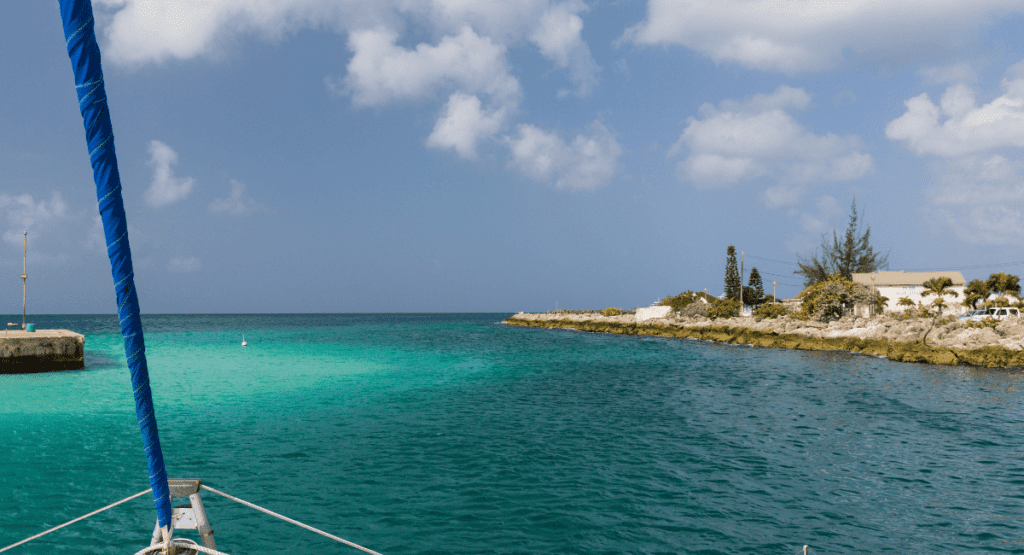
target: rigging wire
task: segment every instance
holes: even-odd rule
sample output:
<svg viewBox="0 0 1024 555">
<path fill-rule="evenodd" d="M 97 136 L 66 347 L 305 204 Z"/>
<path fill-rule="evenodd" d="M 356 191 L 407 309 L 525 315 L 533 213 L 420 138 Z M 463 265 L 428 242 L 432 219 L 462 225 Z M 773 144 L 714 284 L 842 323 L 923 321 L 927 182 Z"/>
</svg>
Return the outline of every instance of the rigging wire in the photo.
<svg viewBox="0 0 1024 555">
<path fill-rule="evenodd" d="M 1024 261 L 1012 261 L 1010 262 L 1000 262 L 979 264 L 967 266 L 960 266 L 957 270 L 970 270 L 992 268 L 1018 266 L 1024 266 Z M 799 267 L 798 263 L 781 260 L 773 258 L 750 254 L 745 254 L 746 257 Z M 950 266 L 944 267 L 914 268 L 904 268 L 903 271 L 950 271 Z"/>
<path fill-rule="evenodd" d="M 1015 262 L 1008 262 L 998 263 L 967 266 L 962 266 L 958 269 L 962 270 L 981 269 L 990 268 L 1012 266 L 1019 266 L 1024 265 L 1024 261 L 1017 261 Z M 909 271 L 939 271 L 948 270 L 948 268 L 918 268 L 914 269 L 909 269 Z"/>
<path fill-rule="evenodd" d="M 153 488 L 149 488 L 138 493 L 120 500 L 101 508 L 37 534 L 25 539 L 0 549 L 0 552 L 6 551 L 60 529 L 90 517 L 94 515 L 141 496 L 151 492 Z"/>
<path fill-rule="evenodd" d="M 746 254 L 747 257 L 760 259 L 778 263 L 790 265 L 795 266 L 799 266 L 799 264 L 792 262 L 784 261 L 772 258 L 755 255 L 750 254 Z"/>
</svg>

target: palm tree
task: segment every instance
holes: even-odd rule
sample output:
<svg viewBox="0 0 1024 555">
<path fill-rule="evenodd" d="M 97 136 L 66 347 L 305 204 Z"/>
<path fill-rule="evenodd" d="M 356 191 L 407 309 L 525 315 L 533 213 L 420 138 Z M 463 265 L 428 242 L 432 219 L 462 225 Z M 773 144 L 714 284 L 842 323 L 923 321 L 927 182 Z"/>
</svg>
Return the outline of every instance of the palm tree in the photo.
<svg viewBox="0 0 1024 555">
<path fill-rule="evenodd" d="M 985 301 L 991 292 L 988 283 L 978 279 L 968 282 L 964 290 L 965 298 L 962 304 L 971 309 L 977 309 L 977 301 Z"/>
<path fill-rule="evenodd" d="M 945 303 L 943 296 L 948 295 L 955 297 L 959 296 L 958 292 L 948 289 L 953 286 L 952 280 L 947 277 L 936 277 L 926 281 L 922 284 L 925 289 L 920 296 L 924 297 L 933 294 L 937 295 L 937 300 L 933 304 L 938 308 L 940 316 L 942 313 L 942 308 Z"/>
<path fill-rule="evenodd" d="M 1019 298 L 1021 293 L 1021 288 L 1019 282 L 1019 277 L 1001 272 L 997 274 L 992 274 L 985 283 L 993 293 L 997 293 L 1001 297 L 1010 292 Z"/>
<path fill-rule="evenodd" d="M 914 302 L 908 297 L 901 297 L 896 303 L 900 306 L 907 307 L 904 311 L 908 310 L 914 306 Z"/>
</svg>

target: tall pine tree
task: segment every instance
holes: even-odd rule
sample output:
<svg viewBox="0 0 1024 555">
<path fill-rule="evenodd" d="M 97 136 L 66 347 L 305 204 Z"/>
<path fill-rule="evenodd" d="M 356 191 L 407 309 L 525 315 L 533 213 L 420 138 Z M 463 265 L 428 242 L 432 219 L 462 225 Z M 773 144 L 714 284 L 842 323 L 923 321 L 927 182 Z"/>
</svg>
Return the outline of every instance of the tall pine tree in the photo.
<svg viewBox="0 0 1024 555">
<path fill-rule="evenodd" d="M 725 277 L 725 295 L 727 299 L 739 301 L 742 284 L 742 280 L 739 273 L 735 251 L 735 247 L 731 245 L 727 247 L 727 259 Z"/>
<path fill-rule="evenodd" d="M 888 254 L 876 252 L 870 242 L 870 227 L 866 226 L 862 229 L 858 222 L 855 200 L 852 204 L 848 227 L 844 235 L 844 240 L 840 242 L 834 230 L 831 245 L 823 235 L 820 257 L 816 252 L 809 258 L 798 257 L 798 269 L 794 273 L 804 276 L 805 287 L 826 280 L 830 274 L 837 274 L 851 281 L 853 273 L 871 273 L 887 267 Z"/>
<path fill-rule="evenodd" d="M 764 302 L 764 292 L 762 279 L 756 267 L 751 269 L 748 283 L 748 287 L 744 291 L 744 303 L 751 306 L 758 307 Z"/>
</svg>

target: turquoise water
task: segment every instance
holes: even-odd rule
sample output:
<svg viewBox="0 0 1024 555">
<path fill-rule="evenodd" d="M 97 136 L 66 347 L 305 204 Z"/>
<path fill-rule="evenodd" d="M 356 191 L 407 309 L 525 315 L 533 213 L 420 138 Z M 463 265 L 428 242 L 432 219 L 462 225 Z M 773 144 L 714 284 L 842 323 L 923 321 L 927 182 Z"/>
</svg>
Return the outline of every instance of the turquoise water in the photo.
<svg viewBox="0 0 1024 555">
<path fill-rule="evenodd" d="M 1024 409 L 1021 372 L 894 363 L 865 356 L 773 350 L 669 339 L 595 335 L 571 331 L 512 328 L 497 323 L 508 314 L 446 314 L 442 315 L 180 315 L 144 317 L 157 414 L 170 477 L 201 477 L 209 485 L 387 554 L 412 553 L 747 553 L 792 555 L 807 543 L 815 553 L 1023 553 Z M 147 488 L 148 481 L 121 342 L 113 316 L 34 317 L 40 328 L 64 327 L 87 334 L 85 371 L 0 377 L 0 547 Z M 230 553 L 359 553 L 206 492 L 204 498 L 220 549 Z M 133 553 L 148 543 L 156 514 L 147 496 L 13 550 L 8 553 Z"/>
</svg>

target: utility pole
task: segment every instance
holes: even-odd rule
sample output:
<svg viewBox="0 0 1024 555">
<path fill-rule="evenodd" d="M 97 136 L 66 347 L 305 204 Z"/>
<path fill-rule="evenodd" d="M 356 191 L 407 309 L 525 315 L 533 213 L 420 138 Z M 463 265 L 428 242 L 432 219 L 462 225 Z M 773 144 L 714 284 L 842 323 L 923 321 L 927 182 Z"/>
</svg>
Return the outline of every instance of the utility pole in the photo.
<svg viewBox="0 0 1024 555">
<path fill-rule="evenodd" d="M 21 276 L 23 280 L 23 314 L 22 329 L 26 329 L 25 319 L 26 321 L 26 306 L 27 274 L 27 229 L 24 232 L 24 248 L 23 269 L 23 273 Z"/>
<path fill-rule="evenodd" d="M 772 282 L 773 288 L 773 300 L 775 304 L 778 304 L 778 302 L 776 294 L 776 289 L 777 283 L 778 282 L 774 281 Z"/>
<path fill-rule="evenodd" d="M 741 250 L 740 279 L 740 314 L 742 317 L 744 304 L 743 299 L 743 284 L 742 284 L 744 277 L 744 254 Z"/>
</svg>

